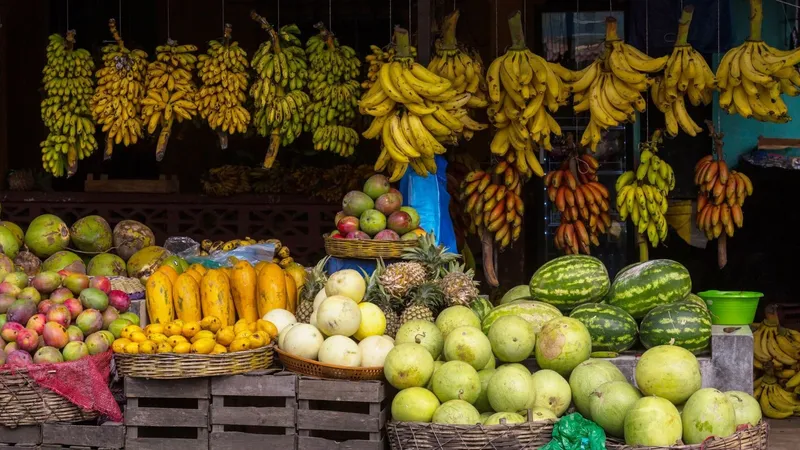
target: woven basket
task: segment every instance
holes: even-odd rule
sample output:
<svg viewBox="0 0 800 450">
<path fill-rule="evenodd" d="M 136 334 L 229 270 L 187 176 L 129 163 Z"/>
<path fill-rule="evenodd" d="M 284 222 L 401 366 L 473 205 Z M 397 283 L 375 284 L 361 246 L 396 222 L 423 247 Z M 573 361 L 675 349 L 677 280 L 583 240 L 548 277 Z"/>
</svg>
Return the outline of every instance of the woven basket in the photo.
<svg viewBox="0 0 800 450">
<path fill-rule="evenodd" d="M 97 418 L 97 413 L 83 410 L 79 407 L 60 395 L 46 388 L 40 386 L 29 376 L 24 368 L 16 368 L 13 372 L 9 370 L 0 370 L 0 425 L 10 427 L 57 422 L 77 422 Z"/>
<path fill-rule="evenodd" d="M 150 354 L 114 354 L 118 375 L 139 378 L 164 379 L 179 379 L 240 374 L 269 368 L 273 361 L 273 349 L 271 345 L 259 349 L 219 354 L 180 354 L 172 353 Z"/>
<path fill-rule="evenodd" d="M 323 236 L 326 252 L 330 256 L 342 258 L 367 259 L 373 259 L 382 258 L 387 259 L 400 258 L 406 250 L 416 247 L 419 240 L 378 241 L 370 240 L 342 239 L 335 239 L 326 234 Z"/>
<path fill-rule="evenodd" d="M 740 431 L 730 436 L 723 438 L 711 437 L 702 444 L 688 445 L 677 445 L 666 447 L 657 447 L 629 446 L 619 441 L 611 439 L 606 441 L 606 446 L 608 450 L 715 450 L 767 450 L 768 444 L 769 424 L 763 420 L 758 426 L 748 428 Z"/>
<path fill-rule="evenodd" d="M 276 347 L 275 350 L 278 354 L 279 359 L 286 369 L 293 372 L 305 375 L 321 378 L 356 380 L 384 380 L 383 367 L 349 367 L 326 364 L 296 356 L 285 352 Z"/>
<path fill-rule="evenodd" d="M 392 450 L 431 449 L 461 449 L 465 450 L 478 449 L 485 450 L 489 449 L 496 450 L 504 449 L 525 450 L 532 450 L 540 448 L 551 441 L 553 428 L 554 420 L 546 420 L 517 424 L 485 425 L 451 425 L 392 421 L 387 424 L 387 431 Z"/>
</svg>

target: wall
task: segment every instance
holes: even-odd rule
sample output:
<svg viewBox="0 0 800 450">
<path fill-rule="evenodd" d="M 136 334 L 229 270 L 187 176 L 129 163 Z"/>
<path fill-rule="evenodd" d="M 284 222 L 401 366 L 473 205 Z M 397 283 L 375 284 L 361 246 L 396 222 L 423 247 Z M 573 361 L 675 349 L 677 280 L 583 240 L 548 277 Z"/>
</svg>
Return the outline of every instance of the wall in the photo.
<svg viewBox="0 0 800 450">
<path fill-rule="evenodd" d="M 717 107 L 713 110 L 715 123 L 720 122 L 724 133 L 725 151 L 726 162 L 730 165 L 734 165 L 738 162 L 741 155 L 748 152 L 754 148 L 759 136 L 782 138 L 800 138 L 800 131 L 795 123 L 791 122 L 784 124 L 763 123 L 752 119 L 745 119 L 737 115 L 729 115 Z M 773 0 L 763 0 L 764 18 L 762 28 L 762 37 L 767 44 L 780 49 L 787 49 L 788 38 L 792 23 L 787 20 L 787 14 L 790 19 L 794 16 L 794 8 L 787 6 L 785 13 L 782 5 Z M 747 0 L 731 0 L 733 40 L 734 45 L 739 45 L 748 38 L 749 32 L 748 20 L 749 16 L 749 4 Z M 788 107 L 790 116 L 795 117 L 800 117 L 800 97 L 783 97 Z M 800 155 L 800 151 L 794 149 L 791 154 Z"/>
</svg>

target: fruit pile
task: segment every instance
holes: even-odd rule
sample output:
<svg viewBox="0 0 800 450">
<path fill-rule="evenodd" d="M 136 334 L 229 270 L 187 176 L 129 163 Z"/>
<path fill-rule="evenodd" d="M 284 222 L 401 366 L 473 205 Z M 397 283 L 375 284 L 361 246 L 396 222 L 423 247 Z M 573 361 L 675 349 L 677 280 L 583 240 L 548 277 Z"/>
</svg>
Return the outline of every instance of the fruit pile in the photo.
<svg viewBox="0 0 800 450">
<path fill-rule="evenodd" d="M 57 363 L 74 360 L 108 351 L 114 342 L 114 331 L 121 322 L 138 321 L 138 316 L 127 311 L 131 302 L 127 294 L 118 290 L 111 290 L 111 283 L 107 277 L 89 277 L 85 275 L 66 271 L 55 272 L 47 271 L 39 273 L 30 280 L 26 273 L 19 271 L 6 272 L 7 267 L 3 267 L 0 274 L 3 281 L 0 285 L 0 343 L 3 347 L 0 351 L 0 365 L 22 366 L 41 363 Z"/>
<path fill-rule="evenodd" d="M 800 364 L 800 332 L 780 325 L 774 305 L 770 305 L 766 311 L 766 318 L 761 322 L 751 326 L 754 330 L 754 395 L 759 401 L 763 414 L 769 418 L 781 419 L 800 414 L 800 374 L 798 370 Z"/>
<path fill-rule="evenodd" d="M 77 161 L 89 156 L 97 147 L 89 102 L 94 91 L 92 75 L 94 64 L 91 54 L 87 50 L 75 48 L 75 31 L 71 30 L 66 33 L 66 37 L 56 34 L 50 36 L 47 48 L 47 62 L 43 71 L 44 75 L 42 81 L 46 96 L 41 105 L 41 117 L 48 130 L 48 137 L 41 143 L 43 168 L 57 178 L 65 175 L 65 169 L 68 177 L 77 171 Z"/>
<path fill-rule="evenodd" d="M 369 178 L 365 183 L 362 190 L 354 190 L 347 193 L 344 197 L 342 203 L 342 211 L 336 214 L 335 223 L 337 230 L 331 233 L 330 237 L 335 239 L 384 240 L 415 240 L 426 233 L 420 227 L 420 217 L 416 210 L 408 206 L 402 206 L 403 202 L 402 194 L 390 186 L 389 181 L 384 175 L 376 174 Z"/>
<path fill-rule="evenodd" d="M 600 163 L 588 153 L 581 155 L 573 154 L 563 161 L 559 169 L 547 173 L 544 179 L 548 197 L 561 215 L 561 221 L 553 240 L 556 247 L 568 254 L 590 254 L 590 245 L 599 246 L 598 234 L 605 234 L 611 225 L 611 217 L 609 211 L 609 194 L 607 188 L 597 181 L 597 171 Z"/>
</svg>

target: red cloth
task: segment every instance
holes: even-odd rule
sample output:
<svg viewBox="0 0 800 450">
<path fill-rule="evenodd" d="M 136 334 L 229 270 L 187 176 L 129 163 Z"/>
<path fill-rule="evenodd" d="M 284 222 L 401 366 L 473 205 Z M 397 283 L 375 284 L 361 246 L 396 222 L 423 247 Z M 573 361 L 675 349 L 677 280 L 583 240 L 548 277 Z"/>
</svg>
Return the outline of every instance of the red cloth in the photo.
<svg viewBox="0 0 800 450">
<path fill-rule="evenodd" d="M 50 364 L 34 364 L 25 367 L 29 375 L 37 384 L 58 394 L 85 410 L 94 411 L 116 422 L 122 422 L 123 417 L 120 409 L 109 387 L 109 381 L 112 352 L 108 351 L 101 354 L 94 355 L 75 361 Z"/>
</svg>

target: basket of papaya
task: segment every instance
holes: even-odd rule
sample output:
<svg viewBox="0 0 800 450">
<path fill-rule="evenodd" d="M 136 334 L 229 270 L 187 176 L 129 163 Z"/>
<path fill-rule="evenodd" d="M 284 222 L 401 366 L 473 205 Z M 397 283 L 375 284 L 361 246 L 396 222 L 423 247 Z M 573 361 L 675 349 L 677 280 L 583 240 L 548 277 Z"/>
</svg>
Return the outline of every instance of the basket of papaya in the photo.
<svg viewBox="0 0 800 450">
<path fill-rule="evenodd" d="M 120 323 L 111 331 L 117 338 L 112 345 L 118 372 L 123 376 L 163 379 L 189 378 L 238 374 L 270 368 L 273 361 L 273 343 L 279 333 L 275 322 L 282 323 L 291 317 L 297 301 L 297 284 L 302 285 L 305 274 L 298 271 L 285 271 L 275 263 L 260 263 L 254 266 L 246 261 L 239 261 L 232 268 L 208 269 L 195 264 L 179 275 L 172 266 L 161 266 L 146 280 L 146 308 L 150 324 L 143 328 L 133 324 Z"/>
</svg>

